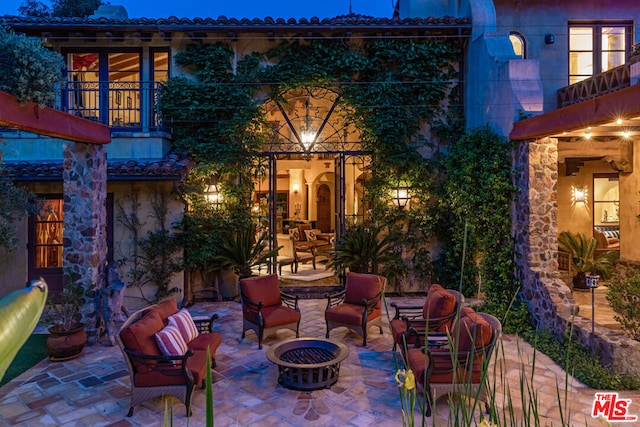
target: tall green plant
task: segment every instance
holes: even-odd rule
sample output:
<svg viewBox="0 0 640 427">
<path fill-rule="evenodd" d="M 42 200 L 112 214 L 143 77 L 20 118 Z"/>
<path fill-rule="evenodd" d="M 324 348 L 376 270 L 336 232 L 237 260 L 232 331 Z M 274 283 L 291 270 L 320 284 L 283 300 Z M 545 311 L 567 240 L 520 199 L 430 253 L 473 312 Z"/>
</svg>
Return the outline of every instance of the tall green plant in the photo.
<svg viewBox="0 0 640 427">
<path fill-rule="evenodd" d="M 251 276 L 253 267 L 260 265 L 269 263 L 271 259 L 277 256 L 278 249 L 268 250 L 268 233 L 262 233 L 256 235 L 256 226 L 252 223 L 248 223 L 237 231 L 233 232 L 228 232 L 221 237 L 220 246 L 213 261 L 215 265 L 222 269 L 234 270 L 238 274 L 241 279 Z"/>
<path fill-rule="evenodd" d="M 359 224 L 348 229 L 346 233 L 336 240 L 329 261 L 327 265 L 341 274 L 348 270 L 353 272 L 378 274 L 381 266 L 399 260 L 398 255 L 394 252 L 395 234 L 390 233 L 388 229 L 373 225 L 367 226 Z"/>
<path fill-rule="evenodd" d="M 579 275 L 588 273 L 600 275 L 605 280 L 610 278 L 613 271 L 615 261 L 618 257 L 618 253 L 612 251 L 602 253 L 596 256 L 596 252 L 598 248 L 598 242 L 594 237 L 589 238 L 583 233 L 574 233 L 567 231 L 562 231 L 558 237 L 558 242 L 560 249 L 570 254 L 571 263 L 574 270 Z"/>
<path fill-rule="evenodd" d="M 441 174 L 441 185 L 438 191 L 438 202 L 431 207 L 435 235 L 444 245 L 440 259 L 436 266 L 436 273 L 441 283 L 459 283 L 462 276 L 463 292 L 467 295 L 477 292 L 480 281 L 487 300 L 492 301 L 503 307 L 503 313 L 496 313 L 500 319 L 519 285 L 515 278 L 514 242 L 511 233 L 511 209 L 516 189 L 513 183 L 513 171 L 511 159 L 512 144 L 487 126 L 469 131 L 447 146 L 447 154 L 435 163 Z M 468 239 L 466 250 L 465 271 L 461 272 L 459 268 L 462 251 L 465 222 L 468 222 Z"/>
</svg>

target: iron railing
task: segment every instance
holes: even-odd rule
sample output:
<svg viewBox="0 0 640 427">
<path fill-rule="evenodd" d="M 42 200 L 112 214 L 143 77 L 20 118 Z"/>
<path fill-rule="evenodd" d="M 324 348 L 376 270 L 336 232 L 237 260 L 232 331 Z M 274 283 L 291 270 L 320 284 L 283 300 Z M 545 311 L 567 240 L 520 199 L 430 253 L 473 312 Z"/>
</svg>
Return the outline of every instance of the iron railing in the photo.
<svg viewBox="0 0 640 427">
<path fill-rule="evenodd" d="M 160 82 L 85 81 L 69 81 L 62 92 L 60 107 L 63 111 L 101 123 L 111 127 L 115 130 L 132 131 L 151 131 L 163 129 L 163 123 L 159 108 Z"/>
</svg>

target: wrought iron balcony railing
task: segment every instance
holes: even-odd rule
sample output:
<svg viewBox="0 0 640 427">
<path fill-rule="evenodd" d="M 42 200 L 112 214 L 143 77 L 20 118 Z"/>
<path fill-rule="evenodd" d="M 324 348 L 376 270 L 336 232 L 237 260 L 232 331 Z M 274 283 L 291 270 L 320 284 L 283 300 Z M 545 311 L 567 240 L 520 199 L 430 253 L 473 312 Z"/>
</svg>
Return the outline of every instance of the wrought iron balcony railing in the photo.
<svg viewBox="0 0 640 427">
<path fill-rule="evenodd" d="M 79 81 L 69 81 L 62 93 L 60 107 L 63 111 L 108 125 L 116 130 L 149 132 L 163 129 L 162 119 L 158 105 L 160 82 Z"/>
</svg>

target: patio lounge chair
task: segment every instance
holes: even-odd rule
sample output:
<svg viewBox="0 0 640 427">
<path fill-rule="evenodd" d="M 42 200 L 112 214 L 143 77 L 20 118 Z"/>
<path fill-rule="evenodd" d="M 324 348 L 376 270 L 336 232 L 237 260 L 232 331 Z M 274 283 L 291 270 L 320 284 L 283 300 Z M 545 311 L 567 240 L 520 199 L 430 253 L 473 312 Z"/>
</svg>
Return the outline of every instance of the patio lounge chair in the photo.
<svg viewBox="0 0 640 427">
<path fill-rule="evenodd" d="M 243 316 L 243 325 L 242 338 L 244 339 L 246 330 L 252 330 L 257 334 L 259 347 L 261 350 L 264 337 L 272 334 L 281 329 L 289 329 L 295 332 L 299 338 L 299 327 L 301 316 L 298 304 L 298 297 L 280 291 L 277 274 L 244 278 L 240 280 L 240 287 Z"/>
<path fill-rule="evenodd" d="M 390 323 L 391 330 L 394 341 L 393 350 L 395 350 L 397 345 L 402 344 L 402 338 L 404 333 L 411 327 L 420 332 L 424 332 L 426 330 L 430 332 L 445 332 L 450 330 L 458 310 L 464 301 L 464 296 L 457 291 L 446 289 L 438 284 L 432 284 L 429 288 L 423 305 L 404 305 L 394 302 L 390 304 L 395 310 L 395 314 Z M 410 340 L 407 344 L 414 344 Z"/>
<path fill-rule="evenodd" d="M 485 375 L 488 362 L 492 355 L 496 343 L 501 334 L 501 322 L 493 316 L 486 313 L 476 313 L 473 309 L 466 307 L 461 309 L 460 318 L 456 322 L 447 340 L 429 343 L 423 339 L 429 336 L 410 328 L 404 336 L 413 336 L 417 338 L 413 347 L 407 349 L 404 355 L 405 365 L 414 372 L 418 384 L 426 388 L 427 396 L 425 415 L 430 417 L 432 404 L 439 397 L 443 395 L 462 394 L 473 398 L 477 395 L 478 401 L 485 403 L 485 412 L 489 412 L 489 405 L 486 394 Z"/>
<path fill-rule="evenodd" d="M 381 295 L 386 283 L 386 277 L 373 274 L 364 274 L 349 272 L 346 279 L 345 290 L 327 296 L 327 306 L 325 310 L 325 318 L 327 327 L 326 338 L 329 338 L 329 331 L 342 325 L 360 334 L 363 338 L 363 347 L 367 342 L 367 330 L 372 325 L 378 326 L 382 335 L 381 308 Z"/>
</svg>

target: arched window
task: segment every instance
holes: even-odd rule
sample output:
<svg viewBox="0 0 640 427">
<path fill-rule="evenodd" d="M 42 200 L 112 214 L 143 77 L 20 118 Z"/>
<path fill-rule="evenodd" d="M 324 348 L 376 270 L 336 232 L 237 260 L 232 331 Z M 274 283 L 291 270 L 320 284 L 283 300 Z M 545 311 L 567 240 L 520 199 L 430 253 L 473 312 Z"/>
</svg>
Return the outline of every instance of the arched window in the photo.
<svg viewBox="0 0 640 427">
<path fill-rule="evenodd" d="M 515 54 L 522 59 L 526 59 L 526 42 L 524 37 L 520 32 L 511 31 L 509 37 L 510 41 L 513 47 Z"/>
</svg>

